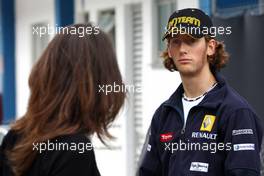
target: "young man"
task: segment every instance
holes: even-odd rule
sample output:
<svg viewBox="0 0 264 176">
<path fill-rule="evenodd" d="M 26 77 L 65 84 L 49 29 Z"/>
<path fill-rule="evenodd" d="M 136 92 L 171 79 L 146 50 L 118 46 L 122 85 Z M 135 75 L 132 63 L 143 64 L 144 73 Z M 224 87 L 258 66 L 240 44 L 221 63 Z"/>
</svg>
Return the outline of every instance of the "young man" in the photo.
<svg viewBox="0 0 264 176">
<path fill-rule="evenodd" d="M 164 64 L 166 68 L 172 71 L 177 70 L 180 74 L 182 83 L 166 102 L 161 104 L 154 114 L 145 147 L 144 147 L 138 172 L 138 176 L 259 176 L 260 172 L 260 160 L 259 155 L 262 138 L 262 129 L 260 120 L 254 111 L 246 101 L 225 82 L 219 71 L 227 62 L 228 56 L 224 49 L 223 44 L 214 39 L 209 29 L 213 26 L 210 17 L 198 9 L 184 9 L 175 12 L 170 16 L 167 27 L 167 31 L 162 39 L 167 39 L 167 48 L 164 54 Z"/>
</svg>

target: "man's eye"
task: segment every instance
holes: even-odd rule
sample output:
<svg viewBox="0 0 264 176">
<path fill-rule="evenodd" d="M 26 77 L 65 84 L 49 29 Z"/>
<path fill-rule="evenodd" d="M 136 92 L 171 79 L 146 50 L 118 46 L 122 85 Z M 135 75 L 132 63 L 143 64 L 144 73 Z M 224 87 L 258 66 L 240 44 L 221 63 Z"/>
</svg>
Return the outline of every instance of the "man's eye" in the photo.
<svg viewBox="0 0 264 176">
<path fill-rule="evenodd" d="M 180 45 L 182 42 L 188 45 L 191 45 L 195 43 L 196 41 L 196 40 L 192 38 L 187 38 L 189 39 L 182 40 L 178 39 L 174 39 L 172 40 L 172 44 L 176 45 Z"/>
<path fill-rule="evenodd" d="M 191 44 L 195 43 L 197 41 L 195 39 L 191 38 L 187 40 L 186 39 L 186 43 L 190 45 Z"/>
</svg>

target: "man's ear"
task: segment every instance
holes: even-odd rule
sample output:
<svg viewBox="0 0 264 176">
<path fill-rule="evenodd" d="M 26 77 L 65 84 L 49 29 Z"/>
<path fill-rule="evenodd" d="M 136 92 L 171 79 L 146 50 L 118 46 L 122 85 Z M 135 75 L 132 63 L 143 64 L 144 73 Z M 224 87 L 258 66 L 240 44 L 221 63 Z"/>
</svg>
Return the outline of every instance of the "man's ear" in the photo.
<svg viewBox="0 0 264 176">
<path fill-rule="evenodd" d="M 215 53 L 217 43 L 216 40 L 212 39 L 211 38 L 208 42 L 207 47 L 207 55 L 210 56 L 214 55 Z"/>
<path fill-rule="evenodd" d="M 170 39 L 167 39 L 167 50 L 169 58 L 172 58 L 172 55 L 170 49 Z"/>
</svg>

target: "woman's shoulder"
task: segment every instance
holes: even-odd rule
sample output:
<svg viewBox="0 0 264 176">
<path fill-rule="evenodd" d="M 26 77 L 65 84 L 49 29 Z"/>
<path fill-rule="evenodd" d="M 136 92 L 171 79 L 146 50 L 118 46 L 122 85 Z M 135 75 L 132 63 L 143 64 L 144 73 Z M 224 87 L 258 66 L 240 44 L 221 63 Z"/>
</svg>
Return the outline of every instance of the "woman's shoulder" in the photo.
<svg viewBox="0 0 264 176">
<path fill-rule="evenodd" d="M 37 150 L 41 155 L 41 153 L 45 153 L 55 155 L 63 153 L 63 154 L 68 153 L 76 154 L 80 153 L 84 153 L 89 154 L 92 152 L 93 152 L 93 146 L 89 137 L 89 136 L 83 133 L 77 133 L 73 134 L 61 135 L 54 138 L 48 140 L 44 142 L 36 143 L 34 144 L 35 150 Z"/>
<path fill-rule="evenodd" d="M 44 169 L 47 175 L 75 175 L 77 172 L 80 175 L 84 175 L 80 172 L 82 171 L 86 172 L 85 176 L 90 173 L 97 173 L 93 175 L 100 175 L 97 166 L 93 149 L 92 143 L 87 135 L 78 133 L 78 134 L 65 135 L 59 136 L 51 140 L 46 142 L 45 147 L 46 151 L 39 155 L 42 161 L 40 162 L 44 164 L 45 169 Z"/>
<path fill-rule="evenodd" d="M 4 137 L 1 144 L 1 148 L 4 149 L 9 148 L 9 149 L 13 147 L 15 144 L 18 138 L 18 135 L 15 131 L 11 129 L 11 131 L 10 129 Z"/>
</svg>

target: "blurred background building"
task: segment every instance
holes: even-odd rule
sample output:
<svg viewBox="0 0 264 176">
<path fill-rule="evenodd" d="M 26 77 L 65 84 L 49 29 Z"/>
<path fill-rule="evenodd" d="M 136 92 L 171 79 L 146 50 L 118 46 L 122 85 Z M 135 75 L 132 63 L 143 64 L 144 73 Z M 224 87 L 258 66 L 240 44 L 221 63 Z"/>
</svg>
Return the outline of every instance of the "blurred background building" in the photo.
<svg viewBox="0 0 264 176">
<path fill-rule="evenodd" d="M 0 0 L 0 107 L 0 118 L 1 124 L 8 124 L 13 120 L 22 116 L 26 111 L 29 94 L 28 81 L 28 76 L 33 65 L 54 35 L 48 34 L 41 36 L 33 35 L 34 29 L 45 26 L 59 27 L 74 23 L 82 23 L 91 22 L 109 34 L 116 51 L 120 68 L 126 84 L 133 87 L 129 92 L 126 104 L 117 121 L 112 125 L 111 130 L 116 139 L 115 141 L 109 141 L 110 149 L 103 145 L 94 137 L 96 157 L 102 176 L 114 175 L 119 176 L 134 176 L 138 160 L 152 116 L 157 107 L 171 95 L 181 82 L 178 72 L 172 73 L 164 69 L 160 55 L 165 46 L 161 39 L 169 16 L 174 10 L 190 7 L 200 8 L 212 17 L 217 26 L 232 26 L 232 35 L 226 36 L 218 36 L 219 39 L 224 40 L 231 55 L 230 65 L 223 71 L 229 83 L 249 101 L 256 110 L 260 117 L 264 118 L 263 95 L 264 86 L 263 69 L 264 61 L 262 52 L 264 48 L 262 41 L 264 37 L 264 0 L 188 0 L 182 1 L 176 0 L 49 0 Z"/>
</svg>

